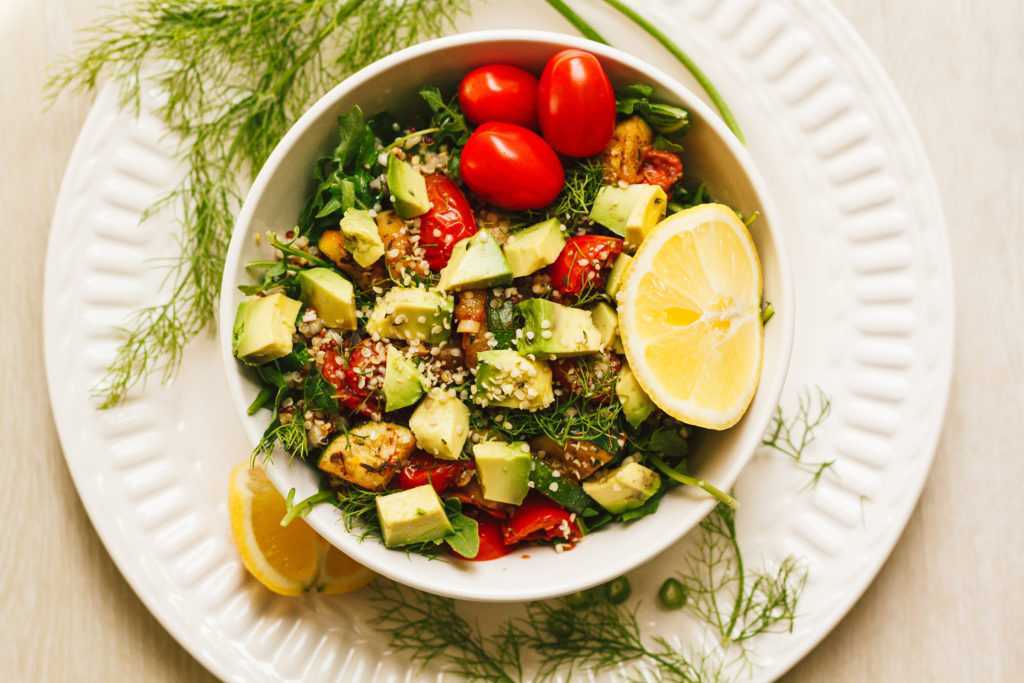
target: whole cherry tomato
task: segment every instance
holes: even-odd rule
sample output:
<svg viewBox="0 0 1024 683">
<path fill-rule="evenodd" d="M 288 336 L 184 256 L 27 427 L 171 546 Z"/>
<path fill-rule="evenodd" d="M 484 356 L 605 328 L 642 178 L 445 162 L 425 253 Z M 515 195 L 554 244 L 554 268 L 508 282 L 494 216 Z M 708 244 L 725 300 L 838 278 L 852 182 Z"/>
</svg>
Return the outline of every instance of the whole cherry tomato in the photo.
<svg viewBox="0 0 1024 683">
<path fill-rule="evenodd" d="M 469 72 L 462 80 L 459 90 L 459 104 L 468 119 L 476 124 L 498 121 L 514 124 L 533 129 L 537 129 L 537 78 L 529 72 L 511 65 L 496 64 L 479 67 Z"/>
<path fill-rule="evenodd" d="M 543 136 L 557 152 L 574 157 L 592 156 L 604 150 L 610 141 L 614 131 L 616 112 L 616 100 L 611 84 L 602 66 L 594 55 L 578 49 L 567 49 L 557 53 L 549 59 L 543 71 L 538 88 L 538 119 Z"/>
<path fill-rule="evenodd" d="M 397 480 L 398 487 L 404 490 L 413 488 L 430 483 L 437 492 L 443 491 L 456 482 L 462 473 L 467 470 L 475 470 L 475 464 L 471 461 L 458 460 L 454 461 L 438 459 L 426 453 L 418 452 L 413 455 L 404 467 L 400 470 Z"/>
<path fill-rule="evenodd" d="M 671 188 L 682 176 L 682 164 L 678 155 L 669 151 L 651 148 L 644 151 L 641 162 L 640 172 L 647 184 L 659 185 L 667 194 Z"/>
<path fill-rule="evenodd" d="M 564 294 L 580 294 L 586 287 L 603 289 L 606 275 L 605 270 L 623 250 L 623 239 L 596 235 L 583 235 L 569 239 L 554 263 L 550 265 L 548 271 L 553 287 Z"/>
<path fill-rule="evenodd" d="M 460 172 L 468 187 L 486 201 L 498 207 L 510 210 L 520 210 L 540 208 L 550 204 L 560 192 L 564 184 L 564 171 L 558 157 L 546 141 L 525 127 L 499 122 L 484 123 L 474 131 L 461 152 Z"/>
<path fill-rule="evenodd" d="M 463 193 L 448 177 L 441 173 L 435 173 L 425 177 L 428 198 L 431 202 L 431 209 L 420 217 L 420 245 L 424 251 L 424 258 L 432 270 L 439 271 L 448 263 L 454 246 L 458 241 L 471 236 L 477 232 L 477 227 L 473 213 Z"/>
</svg>

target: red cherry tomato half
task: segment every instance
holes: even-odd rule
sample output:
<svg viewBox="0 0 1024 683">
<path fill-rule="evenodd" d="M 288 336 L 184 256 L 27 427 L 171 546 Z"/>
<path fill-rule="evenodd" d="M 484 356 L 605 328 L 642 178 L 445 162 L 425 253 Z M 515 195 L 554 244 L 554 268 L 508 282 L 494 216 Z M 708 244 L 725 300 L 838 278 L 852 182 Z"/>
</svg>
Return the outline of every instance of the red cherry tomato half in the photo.
<svg viewBox="0 0 1024 683">
<path fill-rule="evenodd" d="M 451 553 L 463 559 L 474 561 L 483 561 L 495 559 L 508 554 L 513 548 L 504 543 L 501 524 L 496 520 L 485 515 L 473 515 L 478 524 L 479 549 L 477 555 L 472 558 L 466 558 L 452 550 Z"/>
<path fill-rule="evenodd" d="M 646 183 L 660 186 L 666 193 L 670 192 L 671 188 L 682 176 L 682 164 L 678 155 L 669 151 L 651 148 L 645 151 L 642 156 L 640 172 Z"/>
<path fill-rule="evenodd" d="M 425 177 L 428 198 L 431 202 L 431 209 L 420 217 L 420 245 L 424 251 L 424 258 L 432 270 L 439 271 L 448 263 L 455 244 L 459 241 L 471 236 L 477 232 L 475 218 L 467 200 L 461 191 L 448 177 L 441 173 L 435 173 Z"/>
<path fill-rule="evenodd" d="M 510 210 L 524 210 L 544 207 L 554 200 L 564 185 L 564 171 L 559 159 L 547 142 L 535 133 L 521 126 L 500 122 L 484 123 L 474 131 L 461 152 L 460 173 L 468 187 L 486 201 L 498 207 Z"/>
<path fill-rule="evenodd" d="M 623 250 L 623 239 L 596 235 L 583 235 L 569 239 L 554 263 L 549 266 L 549 273 L 553 287 L 564 294 L 579 294 L 587 287 L 603 289 L 606 275 L 605 270 Z"/>
<path fill-rule="evenodd" d="M 425 453 L 420 452 L 414 454 L 405 466 L 401 469 L 397 478 L 398 487 L 403 490 L 414 488 L 425 484 L 430 483 L 437 492 L 443 491 L 456 482 L 464 470 L 476 469 L 473 461 L 445 461 Z"/>
<path fill-rule="evenodd" d="M 594 55 L 578 49 L 567 49 L 553 55 L 544 68 L 538 87 L 538 119 L 543 136 L 557 152 L 574 157 L 585 157 L 597 154 L 605 149 L 611 140 L 614 130 L 616 111 L 615 95 L 610 82 L 602 66 Z"/>
<path fill-rule="evenodd" d="M 537 129 L 537 96 L 538 80 L 534 75 L 522 69 L 510 65 L 497 64 L 478 67 L 464 76 L 459 89 L 459 104 L 466 117 L 476 125 L 494 121 L 510 123 L 533 129 Z"/>
</svg>

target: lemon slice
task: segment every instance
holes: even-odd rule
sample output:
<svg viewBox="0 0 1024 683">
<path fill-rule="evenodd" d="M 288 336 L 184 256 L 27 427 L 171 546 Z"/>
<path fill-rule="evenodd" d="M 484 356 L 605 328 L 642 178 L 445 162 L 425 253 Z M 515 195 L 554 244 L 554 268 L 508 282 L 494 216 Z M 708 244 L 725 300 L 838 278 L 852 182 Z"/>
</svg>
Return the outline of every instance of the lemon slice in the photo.
<svg viewBox="0 0 1024 683">
<path fill-rule="evenodd" d="M 703 204 L 664 218 L 648 235 L 636 253 L 618 295 L 620 331 L 628 362 L 641 386 L 663 411 L 688 424 L 722 430 L 736 424 L 748 407 L 758 382 L 762 360 L 763 327 L 760 317 L 762 277 L 756 249 L 748 230 L 732 210 L 720 204 Z"/>
<path fill-rule="evenodd" d="M 230 479 L 228 503 L 232 536 L 244 565 L 257 580 L 274 592 L 285 595 L 299 595 L 310 590 L 338 593 L 359 588 L 373 578 L 374 574 L 328 544 L 301 518 L 294 519 L 287 527 L 279 524 L 286 513 L 286 501 L 274 487 L 261 467 L 251 467 L 247 461 L 233 468 Z"/>
</svg>

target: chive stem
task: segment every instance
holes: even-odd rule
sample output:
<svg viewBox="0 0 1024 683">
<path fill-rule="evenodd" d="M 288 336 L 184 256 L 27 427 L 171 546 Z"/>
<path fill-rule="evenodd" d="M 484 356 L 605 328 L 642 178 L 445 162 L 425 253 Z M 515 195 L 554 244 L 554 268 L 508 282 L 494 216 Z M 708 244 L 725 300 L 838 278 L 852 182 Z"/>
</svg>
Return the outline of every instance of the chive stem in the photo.
<svg viewBox="0 0 1024 683">
<path fill-rule="evenodd" d="M 653 465 L 664 474 L 675 481 L 683 484 L 697 487 L 705 491 L 718 500 L 736 510 L 740 504 L 737 499 L 705 481 L 679 472 L 670 466 L 658 456 L 653 455 L 648 458 Z"/>
<path fill-rule="evenodd" d="M 605 39 L 589 24 L 584 20 L 561 0 L 546 0 L 549 5 L 563 16 L 570 23 L 585 37 L 589 39 L 607 45 L 611 44 Z"/>
</svg>

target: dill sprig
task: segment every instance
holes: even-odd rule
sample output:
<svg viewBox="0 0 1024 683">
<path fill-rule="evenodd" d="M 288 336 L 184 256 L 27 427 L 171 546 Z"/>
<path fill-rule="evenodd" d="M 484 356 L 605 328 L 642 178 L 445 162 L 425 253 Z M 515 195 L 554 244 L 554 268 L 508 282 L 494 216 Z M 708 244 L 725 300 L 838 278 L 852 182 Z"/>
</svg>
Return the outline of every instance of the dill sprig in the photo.
<svg viewBox="0 0 1024 683">
<path fill-rule="evenodd" d="M 566 170 L 564 186 L 551 205 L 543 209 L 526 212 L 527 221 L 523 223 L 525 227 L 549 218 L 556 217 L 565 223 L 571 230 L 587 219 L 599 191 L 603 184 L 604 168 L 600 161 L 592 158 L 581 162 Z"/>
<path fill-rule="evenodd" d="M 688 553 L 685 563 L 685 570 L 678 575 L 688 596 L 687 608 L 703 622 L 713 627 L 724 643 L 739 646 L 740 657 L 749 665 L 749 652 L 745 642 L 763 633 L 791 632 L 799 599 L 806 584 L 807 572 L 793 555 L 788 556 L 775 567 L 750 571 L 745 567 L 736 532 L 735 509 L 725 505 L 720 505 L 699 525 L 700 534 L 696 548 Z"/>
<path fill-rule="evenodd" d="M 806 387 L 800 394 L 796 411 L 791 417 L 786 418 L 781 405 L 777 406 L 762 444 L 787 456 L 803 471 L 813 476 L 806 486 L 813 489 L 819 482 L 823 474 L 835 465 L 835 460 L 823 461 L 809 461 L 804 459 L 805 450 L 817 439 L 817 430 L 831 413 L 831 398 L 818 386 L 816 396 Z"/>
<path fill-rule="evenodd" d="M 163 93 L 154 109 L 180 147 L 178 155 L 188 170 L 180 184 L 145 211 L 144 220 L 163 209 L 174 209 L 181 254 L 171 260 L 162 291 L 167 295 L 161 304 L 137 310 L 125 321 L 123 343 L 94 392 L 105 409 L 120 403 L 130 389 L 157 371 L 165 382 L 178 370 L 186 343 L 205 330 L 212 330 L 226 249 L 241 198 L 238 188 L 246 186 L 290 125 L 312 102 L 349 73 L 396 50 L 445 32 L 466 8 L 467 0 L 174 0 L 144 0 L 117 10 L 87 31 L 83 51 L 56 64 L 46 87 L 51 98 L 64 91 L 92 92 L 106 77 L 118 82 L 121 105 L 140 113 L 145 95 L 154 85 Z"/>
</svg>

